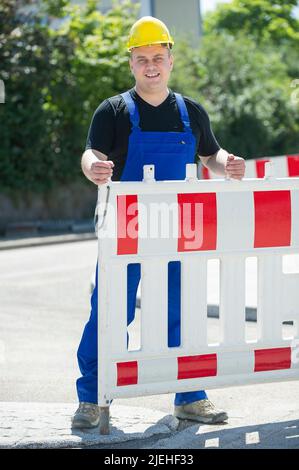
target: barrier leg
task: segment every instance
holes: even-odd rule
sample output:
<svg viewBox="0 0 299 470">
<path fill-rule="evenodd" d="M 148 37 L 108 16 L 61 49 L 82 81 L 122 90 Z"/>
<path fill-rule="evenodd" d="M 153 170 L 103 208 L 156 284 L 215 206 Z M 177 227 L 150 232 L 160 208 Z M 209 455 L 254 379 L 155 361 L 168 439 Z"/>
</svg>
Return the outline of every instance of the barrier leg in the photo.
<svg viewBox="0 0 299 470">
<path fill-rule="evenodd" d="M 110 416 L 109 415 L 109 411 L 110 407 L 108 406 L 104 406 L 106 407 L 99 407 L 100 420 L 99 427 L 99 433 L 102 435 L 106 435 L 110 434 L 109 424 L 109 420 Z"/>
</svg>

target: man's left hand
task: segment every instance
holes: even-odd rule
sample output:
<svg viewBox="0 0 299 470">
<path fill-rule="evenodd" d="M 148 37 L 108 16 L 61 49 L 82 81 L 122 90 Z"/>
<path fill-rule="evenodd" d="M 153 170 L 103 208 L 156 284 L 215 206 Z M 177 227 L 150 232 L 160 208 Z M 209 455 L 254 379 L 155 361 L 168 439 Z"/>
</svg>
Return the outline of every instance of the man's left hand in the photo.
<svg viewBox="0 0 299 470">
<path fill-rule="evenodd" d="M 245 172 L 245 161 L 243 158 L 236 156 L 232 154 L 228 154 L 227 161 L 225 167 L 225 171 L 226 175 L 230 178 L 241 180 L 244 176 Z"/>
</svg>

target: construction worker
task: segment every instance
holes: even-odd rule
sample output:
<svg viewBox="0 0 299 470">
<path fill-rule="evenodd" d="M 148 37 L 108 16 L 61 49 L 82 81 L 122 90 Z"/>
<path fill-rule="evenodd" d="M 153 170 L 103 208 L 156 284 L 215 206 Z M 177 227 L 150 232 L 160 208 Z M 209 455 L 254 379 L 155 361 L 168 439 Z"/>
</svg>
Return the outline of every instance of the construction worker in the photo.
<svg viewBox="0 0 299 470">
<path fill-rule="evenodd" d="M 204 165 L 215 173 L 237 179 L 242 179 L 245 171 L 245 160 L 233 155 L 220 148 L 211 129 L 208 115 L 202 106 L 193 100 L 175 93 L 167 87 L 174 60 L 171 50 L 174 42 L 165 24 L 158 19 L 147 16 L 138 20 L 131 29 L 128 41 L 128 49 L 130 53 L 129 65 L 136 82 L 135 87 L 124 93 L 105 100 L 95 111 L 88 134 L 86 149 L 82 157 L 82 170 L 86 177 L 97 185 L 106 184 L 110 178 L 115 181 L 140 181 L 143 177 L 143 164 L 155 164 L 155 179 L 160 180 L 185 180 L 185 167 L 187 163 L 195 163 L 198 154 Z M 97 272 L 96 282 L 91 301 L 91 316 L 85 327 L 78 351 L 78 361 L 82 375 L 77 381 L 77 389 L 79 400 L 79 406 L 72 420 L 72 427 L 77 428 L 87 428 L 99 425 L 99 415 L 97 383 Z M 219 410 L 210 402 L 203 390 L 176 394 L 175 399 L 174 413 L 177 418 L 189 419 L 205 423 L 216 423 L 225 421 L 228 417 L 225 411 Z M 175 262 L 169 271 L 168 283 L 170 287 L 168 303 L 169 313 L 169 346 L 177 346 L 179 301 L 180 283 L 179 268 Z M 131 263 L 128 268 L 128 325 L 134 320 L 136 293 L 140 278 L 140 265 Z"/>
</svg>

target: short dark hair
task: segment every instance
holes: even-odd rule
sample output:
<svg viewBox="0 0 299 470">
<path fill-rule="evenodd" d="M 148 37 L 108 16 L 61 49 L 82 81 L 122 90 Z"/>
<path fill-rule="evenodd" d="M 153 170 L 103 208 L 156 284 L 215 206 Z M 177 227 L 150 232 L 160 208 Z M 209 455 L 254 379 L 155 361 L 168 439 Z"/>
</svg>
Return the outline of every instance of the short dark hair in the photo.
<svg viewBox="0 0 299 470">
<path fill-rule="evenodd" d="M 172 44 L 170 43 L 161 43 L 162 48 L 163 47 L 167 47 L 170 51 L 172 48 Z"/>
</svg>

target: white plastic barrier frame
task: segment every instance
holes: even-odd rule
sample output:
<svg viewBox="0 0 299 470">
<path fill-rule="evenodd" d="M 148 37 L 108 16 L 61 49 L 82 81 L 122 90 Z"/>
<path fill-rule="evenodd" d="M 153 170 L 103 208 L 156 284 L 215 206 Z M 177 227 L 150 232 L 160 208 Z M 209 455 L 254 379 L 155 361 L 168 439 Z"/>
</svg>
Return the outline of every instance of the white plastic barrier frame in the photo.
<svg viewBox="0 0 299 470">
<path fill-rule="evenodd" d="M 274 163 L 275 167 L 275 177 L 299 177 L 299 154 L 293 154 L 291 155 L 275 156 L 259 158 L 255 159 L 250 159 L 246 160 L 246 165 L 245 178 L 263 178 L 265 173 L 265 165 L 268 161 Z M 202 179 L 221 179 L 222 177 L 213 173 L 207 168 L 200 164 L 198 171 L 199 174 Z"/>
<path fill-rule="evenodd" d="M 98 378 L 98 398 L 100 407 L 107 407 L 111 399 L 224 387 L 229 386 L 299 379 L 299 340 L 282 338 L 282 322 L 293 320 L 296 327 L 295 339 L 298 335 L 299 305 L 299 274 L 285 274 L 282 270 L 283 255 L 299 252 L 299 178 L 275 178 L 232 180 L 197 180 L 196 165 L 188 165 L 186 181 L 156 181 L 149 175 L 144 182 L 112 182 L 99 188 L 99 213 L 98 236 L 99 240 L 98 339 L 99 371 Z M 119 223 L 129 223 L 133 217 L 119 208 L 123 201 L 127 205 L 135 201 L 137 210 L 141 202 L 146 206 L 152 201 L 174 203 L 178 208 L 180 199 L 187 201 L 197 200 L 203 202 L 203 247 L 197 251 L 185 251 L 184 240 L 149 240 L 145 239 L 125 240 L 118 237 Z M 131 263 L 141 263 L 141 348 L 137 351 L 127 351 L 127 265 Z M 181 343 L 179 347 L 167 347 L 167 266 L 170 261 L 181 261 Z M 207 260 L 220 258 L 220 314 L 221 340 L 219 344 L 207 344 Z M 245 341 L 245 259 L 251 256 L 258 257 L 258 292 L 257 313 L 258 341 Z M 143 223 L 141 215 L 136 211 L 139 232 Z"/>
</svg>

